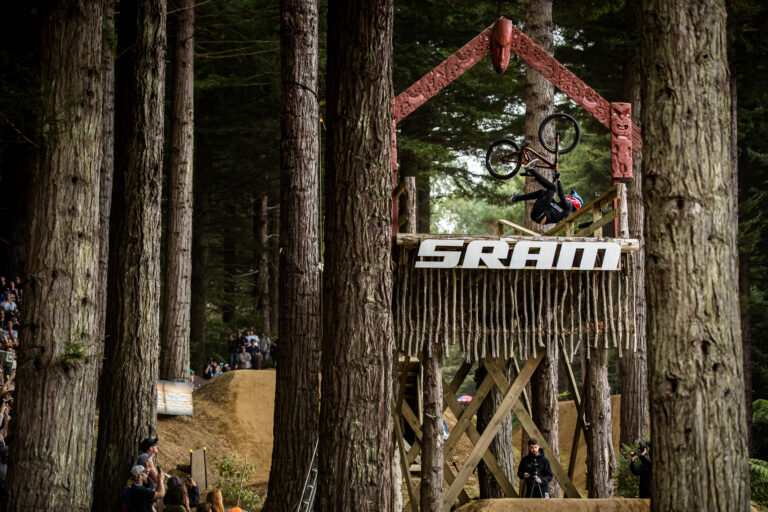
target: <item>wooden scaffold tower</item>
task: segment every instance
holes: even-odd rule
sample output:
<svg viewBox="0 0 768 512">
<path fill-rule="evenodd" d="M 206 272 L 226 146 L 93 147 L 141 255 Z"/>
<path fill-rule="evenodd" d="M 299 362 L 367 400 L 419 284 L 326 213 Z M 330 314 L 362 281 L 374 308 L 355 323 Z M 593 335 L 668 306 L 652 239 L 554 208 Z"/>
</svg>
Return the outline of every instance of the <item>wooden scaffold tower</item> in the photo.
<svg viewBox="0 0 768 512">
<path fill-rule="evenodd" d="M 437 415 L 450 411 L 458 420 L 441 448 L 445 461 L 464 435 L 474 446 L 464 463 L 454 471 L 446 462 L 441 463 L 444 486 L 442 508 L 449 511 L 456 501 L 469 501 L 464 485 L 482 460 L 508 497 L 518 497 L 513 475 L 506 474 L 489 448 L 507 416 L 513 412 L 528 435 L 537 438 L 566 497 L 582 497 L 572 482 L 581 432 L 584 428 L 585 399 L 578 387 L 571 364 L 577 351 L 614 348 L 620 353 L 637 347 L 634 305 L 624 299 L 632 284 L 630 262 L 640 243 L 627 237 L 625 182 L 632 178 L 632 148 L 640 150 L 640 130 L 631 123 L 629 103 L 608 103 L 506 19 L 500 19 L 394 99 L 394 125 L 490 53 L 496 70 L 503 73 L 512 51 L 611 130 L 613 186 L 543 235 L 500 219 L 496 235 L 447 235 L 398 233 L 399 227 L 412 219 L 397 220 L 398 197 L 407 187 L 406 183 L 396 186 L 393 194 L 394 282 L 392 303 L 396 344 L 401 354 L 398 383 L 393 406 L 395 440 L 409 499 L 405 509 L 419 510 L 420 489 L 412 483 L 409 470 L 427 441 L 425 431 L 437 436 L 433 423 L 437 414 L 426 414 L 406 399 L 407 380 L 425 360 L 438 356 L 452 345 L 459 346 L 466 360 L 449 383 L 441 374 L 442 406 Z M 570 461 L 565 470 L 531 417 L 531 408 L 525 389 L 550 344 L 556 344 L 565 364 L 568 382 L 578 413 Z M 455 396 L 474 363 L 482 362 L 487 372 L 469 403 L 460 404 Z M 504 396 L 482 434 L 471 420 L 494 387 Z M 393 147 L 394 181 L 397 185 L 397 147 Z M 513 368 L 512 379 L 507 379 L 503 370 L 510 360 Z M 404 437 L 405 427 L 414 434 L 409 444 Z M 439 485 L 423 478 L 425 485 Z M 612 236 L 603 235 L 612 226 Z"/>
</svg>

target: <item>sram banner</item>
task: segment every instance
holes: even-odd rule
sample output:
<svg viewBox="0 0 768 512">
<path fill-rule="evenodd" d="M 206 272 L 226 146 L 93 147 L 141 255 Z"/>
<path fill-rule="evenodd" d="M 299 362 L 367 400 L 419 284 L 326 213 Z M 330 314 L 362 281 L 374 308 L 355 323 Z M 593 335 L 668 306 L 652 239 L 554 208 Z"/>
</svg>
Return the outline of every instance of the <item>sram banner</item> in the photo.
<svg viewBox="0 0 768 512">
<path fill-rule="evenodd" d="M 465 245 L 465 240 L 442 240 L 423 240 L 420 245 L 418 255 L 421 259 L 415 263 L 416 268 L 450 269 L 460 265 L 465 269 L 476 269 L 482 267 L 490 269 L 517 269 L 534 268 L 538 270 L 598 270 L 609 271 L 618 270 L 622 246 L 616 243 L 599 241 L 569 242 L 525 240 L 519 241 L 512 246 L 505 240 L 474 240 Z"/>
</svg>

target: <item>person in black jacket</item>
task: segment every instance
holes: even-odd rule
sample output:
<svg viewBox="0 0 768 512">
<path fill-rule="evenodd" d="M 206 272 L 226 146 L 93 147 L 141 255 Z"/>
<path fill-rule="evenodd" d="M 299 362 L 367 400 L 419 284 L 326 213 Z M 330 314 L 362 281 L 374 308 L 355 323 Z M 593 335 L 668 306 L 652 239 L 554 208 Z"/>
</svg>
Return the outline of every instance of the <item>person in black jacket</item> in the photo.
<svg viewBox="0 0 768 512">
<path fill-rule="evenodd" d="M 548 485 L 553 478 L 550 463 L 539 448 L 538 441 L 532 437 L 528 442 L 529 454 L 522 458 L 518 470 L 518 477 L 524 480 L 526 484 L 526 491 L 523 497 L 534 498 L 549 498 Z"/>
<path fill-rule="evenodd" d="M 572 190 L 571 195 L 565 196 L 560 179 L 560 173 L 555 171 L 554 178 L 555 182 L 550 182 L 535 170 L 532 168 L 519 175 L 524 176 L 532 176 L 543 188 L 527 194 L 519 195 L 516 191 L 512 202 L 535 200 L 530 216 L 535 223 L 540 224 L 557 223 L 569 216 L 572 212 L 581 208 L 583 201 L 576 191 Z M 558 200 L 554 199 L 556 192 Z"/>
<path fill-rule="evenodd" d="M 635 466 L 635 451 L 631 452 L 630 466 L 630 470 L 634 475 L 639 477 L 639 498 L 650 498 L 651 496 L 650 488 L 651 476 L 651 461 L 647 454 L 647 447 L 641 444 L 639 456 L 640 462 L 639 466 Z"/>
</svg>

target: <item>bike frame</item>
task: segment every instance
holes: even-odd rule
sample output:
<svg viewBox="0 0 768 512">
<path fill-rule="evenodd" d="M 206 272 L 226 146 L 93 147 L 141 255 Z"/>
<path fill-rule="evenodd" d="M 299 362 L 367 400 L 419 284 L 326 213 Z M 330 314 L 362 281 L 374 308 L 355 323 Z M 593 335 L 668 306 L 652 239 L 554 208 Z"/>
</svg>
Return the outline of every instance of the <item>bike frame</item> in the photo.
<svg viewBox="0 0 768 512">
<path fill-rule="evenodd" d="M 518 155 L 522 155 L 522 164 L 525 168 L 529 163 L 535 159 L 530 157 L 533 155 L 541 161 L 544 165 L 536 165 L 537 168 L 548 169 L 559 171 L 559 147 L 560 133 L 557 131 L 556 136 L 555 145 L 554 162 L 550 161 L 543 155 L 532 148 L 527 141 L 521 149 L 501 158 L 502 162 L 508 163 L 514 160 Z"/>
</svg>

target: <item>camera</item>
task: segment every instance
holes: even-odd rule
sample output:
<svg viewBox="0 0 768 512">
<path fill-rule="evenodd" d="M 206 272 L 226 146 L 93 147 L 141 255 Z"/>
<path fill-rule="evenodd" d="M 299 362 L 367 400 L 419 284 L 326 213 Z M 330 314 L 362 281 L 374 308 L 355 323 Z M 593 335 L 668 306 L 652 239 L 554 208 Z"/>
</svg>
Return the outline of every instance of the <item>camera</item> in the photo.
<svg viewBox="0 0 768 512">
<path fill-rule="evenodd" d="M 526 472 L 530 474 L 530 478 L 536 479 L 535 478 L 539 477 L 539 466 L 537 461 L 533 461 L 528 464 Z"/>
</svg>

